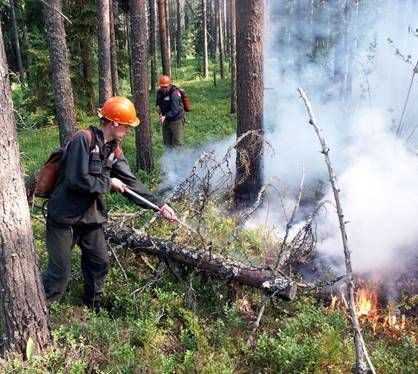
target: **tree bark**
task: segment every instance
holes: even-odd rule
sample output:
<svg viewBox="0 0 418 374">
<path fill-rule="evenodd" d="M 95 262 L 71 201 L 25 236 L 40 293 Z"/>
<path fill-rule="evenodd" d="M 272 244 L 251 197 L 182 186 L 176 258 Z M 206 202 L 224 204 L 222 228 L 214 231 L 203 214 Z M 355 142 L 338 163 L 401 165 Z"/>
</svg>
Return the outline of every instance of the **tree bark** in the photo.
<svg viewBox="0 0 418 374">
<path fill-rule="evenodd" d="M 115 8 L 113 0 L 109 0 L 109 4 L 110 36 L 110 45 L 111 67 L 112 87 L 113 95 L 119 96 L 120 94 L 119 81 L 118 74 L 117 51 L 117 44 L 115 32 L 114 12 Z"/>
<path fill-rule="evenodd" d="M 147 69 L 147 51 L 148 53 L 146 22 L 145 0 L 130 0 L 131 22 L 132 57 L 134 104 L 142 124 L 136 128 L 136 142 L 137 168 L 149 172 L 153 171 L 152 144 L 151 119 L 150 114 Z"/>
<path fill-rule="evenodd" d="M 18 65 L 19 73 L 20 84 L 23 89 L 25 82 L 25 74 L 22 59 L 20 44 L 19 40 L 17 23 L 16 19 L 15 4 L 14 0 L 10 0 L 11 15 L 11 19 L 13 36 L 15 47 L 15 51 Z"/>
<path fill-rule="evenodd" d="M 203 40 L 203 77 L 207 79 L 209 74 L 208 69 L 208 38 L 207 17 L 207 0 L 201 0 L 202 8 L 202 18 Z"/>
<path fill-rule="evenodd" d="M 220 75 L 221 79 L 225 79 L 225 61 L 224 38 L 224 31 L 223 33 L 224 27 L 224 22 L 223 11 L 222 0 L 216 0 L 215 3 L 217 17 L 218 31 L 218 41 L 219 55 L 219 59 Z"/>
<path fill-rule="evenodd" d="M 161 51 L 162 65 L 163 75 L 171 76 L 171 66 L 169 46 L 169 39 L 167 19 L 166 8 L 167 10 L 166 4 L 166 0 L 158 0 L 159 23 L 160 37 L 160 45 Z"/>
<path fill-rule="evenodd" d="M 237 116 L 237 137 L 251 130 L 262 134 L 263 130 L 263 36 L 264 14 L 264 0 L 242 0 L 236 10 L 237 36 L 237 89 L 240 93 L 237 98 L 238 111 Z M 254 202 L 262 185 L 262 165 L 263 145 L 261 137 L 254 134 L 245 138 L 237 147 L 236 174 L 234 190 L 237 204 Z"/>
<path fill-rule="evenodd" d="M 25 355 L 28 340 L 32 337 L 37 351 L 42 353 L 51 340 L 48 312 L 35 252 L 29 209 L 26 197 L 22 170 L 19 158 L 19 149 L 10 90 L 8 71 L 2 33 L 0 28 L 0 120 L 2 124 L 0 128 L 0 320 L 3 337 L 1 347 L 5 355 L 14 352 Z"/>
<path fill-rule="evenodd" d="M 112 97 L 112 85 L 111 62 L 110 39 L 110 13 L 109 0 L 97 0 L 97 16 L 98 20 L 99 42 L 98 40 L 99 48 L 99 108 L 103 105 L 106 100 Z"/>
<path fill-rule="evenodd" d="M 217 0 L 207 0 L 209 1 L 210 17 L 209 15 L 210 25 L 210 32 L 213 38 L 212 40 L 211 38 L 210 49 L 210 55 L 212 59 L 212 60 L 216 60 L 218 47 L 218 24 L 216 18 L 216 6 L 215 1 Z"/>
<path fill-rule="evenodd" d="M 177 67 L 180 67 L 181 65 L 182 44 L 182 24 L 181 9 L 183 8 L 180 0 L 176 0 L 177 10 L 176 17 L 177 15 L 177 20 L 176 41 L 176 61 Z"/>
<path fill-rule="evenodd" d="M 49 0 L 47 5 L 44 4 L 43 11 L 49 43 L 49 47 L 51 62 L 55 104 L 56 115 L 59 127 L 60 141 L 60 145 L 65 145 L 73 135 L 77 132 L 76 117 L 68 60 L 68 52 L 66 40 L 66 35 L 64 27 L 64 20 L 59 12 L 62 12 L 62 0 Z"/>
<path fill-rule="evenodd" d="M 23 27 L 23 39 L 24 47 L 26 58 L 27 67 L 26 72 L 26 82 L 28 86 L 31 86 L 32 82 L 30 81 L 32 80 L 31 73 L 32 60 L 32 56 L 30 50 L 30 44 L 29 37 L 26 24 L 24 24 Z"/>
<path fill-rule="evenodd" d="M 157 74 L 158 74 L 157 69 L 157 43 L 156 14 L 156 7 L 155 0 L 149 0 L 149 12 L 150 22 L 149 20 L 150 28 L 149 32 L 150 36 L 151 58 L 151 89 L 153 92 L 156 90 Z"/>
<path fill-rule="evenodd" d="M 124 227 L 115 223 L 105 225 L 105 235 L 108 240 L 116 244 L 125 246 L 137 252 L 143 252 L 149 255 L 156 256 L 162 259 L 175 262 L 182 265 L 186 265 L 197 269 L 207 271 L 212 275 L 216 276 L 222 279 L 235 280 L 242 284 L 261 289 L 269 293 L 274 293 L 278 296 L 286 300 L 292 300 L 296 297 L 297 285 L 291 280 L 281 276 L 272 276 L 271 269 L 247 266 L 240 263 L 225 258 L 220 255 L 211 253 L 197 248 L 188 247 L 175 244 L 171 241 L 148 236 L 139 231 Z"/>
<path fill-rule="evenodd" d="M 92 63 L 91 44 L 87 39 L 82 37 L 80 41 L 81 49 L 82 64 L 84 85 L 85 94 L 88 99 L 88 111 L 93 115 L 97 114 L 96 99 L 93 82 Z"/>
<path fill-rule="evenodd" d="M 231 71 L 231 87 L 230 110 L 231 113 L 236 113 L 237 88 L 236 55 L 236 0 L 230 0 L 230 49 Z"/>
</svg>

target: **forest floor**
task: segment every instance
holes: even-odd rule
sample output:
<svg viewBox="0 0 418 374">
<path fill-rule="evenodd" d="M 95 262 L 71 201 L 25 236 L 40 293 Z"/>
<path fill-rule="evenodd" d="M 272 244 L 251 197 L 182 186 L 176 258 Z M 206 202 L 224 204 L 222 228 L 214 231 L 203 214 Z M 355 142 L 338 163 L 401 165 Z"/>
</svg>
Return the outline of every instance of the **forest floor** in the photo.
<svg viewBox="0 0 418 374">
<path fill-rule="evenodd" d="M 106 308 L 97 315 L 84 307 L 81 302 L 82 284 L 79 248 L 73 250 L 73 267 L 72 280 L 62 302 L 51 305 L 50 314 L 54 344 L 47 353 L 40 357 L 35 351 L 30 360 L 25 362 L 17 357 L 4 365 L 1 372 L 8 373 L 251 373 L 350 373 L 354 362 L 354 349 L 351 325 L 345 311 L 312 291 L 301 291 L 293 302 L 275 300 L 268 303 L 253 346 L 247 346 L 246 341 L 262 300 L 261 292 L 242 286 L 235 300 L 229 301 L 227 284 L 220 283 L 218 298 L 210 282 L 195 274 L 187 282 L 180 282 L 169 270 L 164 270 L 157 282 L 153 282 L 155 274 L 152 268 L 159 267 L 156 259 L 142 257 L 129 252 L 118 251 L 119 267 L 113 256 L 111 269 L 107 279 L 104 303 Z M 216 88 L 211 80 L 185 80 L 177 82 L 191 95 L 192 109 L 186 127 L 186 147 L 194 147 L 209 141 L 224 139 L 235 131 L 235 115 L 229 114 L 229 80 L 218 81 Z M 375 327 L 364 321 L 363 331 L 370 355 L 378 373 L 416 373 L 418 369 L 417 325 L 415 317 L 406 317 L 405 326 L 398 329 Z M 21 131 L 19 137 L 25 173 L 30 174 L 46 159 L 49 150 L 57 146 L 57 128 L 47 127 Z M 44 241 L 44 224 L 36 208 L 33 224 L 36 247 L 42 269 L 46 266 L 47 256 Z M 154 156 L 157 164 L 164 151 L 156 115 L 153 113 Z M 137 209 L 118 196 L 109 196 L 108 203 L 113 212 L 133 212 Z M 131 133 L 122 148 L 133 166 L 135 161 L 134 137 Z M 153 189 L 162 177 L 158 166 L 152 175 L 138 174 L 141 179 Z M 229 227 L 230 223 L 225 220 L 213 225 L 211 235 L 222 236 L 222 227 Z M 258 230 L 247 231 L 247 239 L 255 244 L 261 241 Z M 81 128 L 98 122 L 96 117 L 86 117 Z M 404 297 L 398 304 L 409 305 L 418 301 L 412 297 Z M 217 216 L 215 206 L 213 214 Z"/>
</svg>

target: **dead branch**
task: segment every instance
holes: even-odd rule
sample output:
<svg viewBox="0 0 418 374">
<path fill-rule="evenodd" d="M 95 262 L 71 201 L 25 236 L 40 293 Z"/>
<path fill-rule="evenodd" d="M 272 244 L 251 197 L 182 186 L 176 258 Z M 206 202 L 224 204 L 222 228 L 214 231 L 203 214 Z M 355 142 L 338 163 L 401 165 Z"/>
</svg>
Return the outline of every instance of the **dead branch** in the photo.
<svg viewBox="0 0 418 374">
<path fill-rule="evenodd" d="M 348 237 L 346 231 L 344 217 L 339 195 L 340 190 L 337 185 L 337 179 L 332 167 L 331 161 L 329 155 L 329 149 L 325 141 L 322 130 L 317 123 L 312 107 L 303 89 L 299 88 L 298 90 L 303 100 L 308 112 L 309 118 L 309 123 L 314 129 L 321 145 L 322 151 L 328 171 L 336 205 L 344 252 L 347 276 L 346 280 L 349 297 L 348 302 L 348 308 L 351 318 L 353 326 L 356 356 L 356 373 L 362 374 L 367 373 L 367 367 L 364 361 L 365 357 L 371 371 L 375 374 L 375 369 L 369 357 L 362 337 L 360 325 L 357 316 L 355 308 L 354 291 L 354 284 L 351 260 L 351 255 L 348 244 Z"/>
<path fill-rule="evenodd" d="M 302 194 L 304 181 L 304 174 L 305 176 L 304 168 L 302 168 L 302 176 L 300 184 L 298 196 L 291 216 L 286 226 L 286 230 L 285 235 L 281 244 L 277 261 L 274 270 L 275 274 L 279 270 L 288 257 L 283 255 L 289 233 L 291 228 L 299 206 Z M 254 336 L 260 324 L 261 319 L 264 313 L 269 298 L 264 297 L 259 311 L 252 330 L 250 334 L 247 339 L 247 344 L 248 346 L 252 344 L 254 340 Z"/>
<path fill-rule="evenodd" d="M 296 202 L 290 218 L 287 223 L 286 228 L 285 235 L 282 241 L 277 260 L 275 267 L 275 271 L 283 268 L 283 267 L 290 257 L 291 251 L 291 247 L 287 250 L 285 250 L 287 243 L 287 239 L 289 235 L 290 229 L 292 228 L 296 213 L 299 207 L 302 195 L 304 182 L 305 172 L 304 167 L 302 167 L 302 175 L 300 183 L 299 190 Z"/>
<path fill-rule="evenodd" d="M 235 280 L 242 284 L 261 289 L 270 294 L 276 293 L 278 297 L 288 300 L 292 300 L 296 297 L 297 286 L 295 282 L 289 278 L 277 275 L 273 276 L 271 270 L 265 268 L 248 266 L 242 264 L 238 262 L 227 259 L 220 255 L 196 248 L 183 246 L 169 241 L 150 237 L 143 232 L 120 226 L 114 223 L 110 223 L 105 226 L 105 233 L 106 239 L 116 244 L 125 246 L 136 252 L 142 252 L 152 256 L 156 256 L 163 260 L 169 259 L 171 261 L 199 270 L 205 270 L 212 275 L 222 279 L 231 280 Z"/>
</svg>

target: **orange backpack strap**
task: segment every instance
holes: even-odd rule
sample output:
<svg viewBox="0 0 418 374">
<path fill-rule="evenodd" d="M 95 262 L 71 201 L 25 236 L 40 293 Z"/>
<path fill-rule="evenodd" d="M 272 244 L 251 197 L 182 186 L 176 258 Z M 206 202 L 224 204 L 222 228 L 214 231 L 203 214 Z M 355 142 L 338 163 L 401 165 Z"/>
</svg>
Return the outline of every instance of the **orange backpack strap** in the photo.
<svg viewBox="0 0 418 374">
<path fill-rule="evenodd" d="M 123 152 L 122 151 L 122 150 L 119 145 L 117 145 L 114 151 L 115 154 L 115 158 L 116 160 L 119 159 Z"/>
<path fill-rule="evenodd" d="M 87 137 L 90 144 L 92 143 L 93 137 L 92 131 L 88 129 L 84 129 L 80 131 L 80 132 L 84 133 Z"/>
</svg>

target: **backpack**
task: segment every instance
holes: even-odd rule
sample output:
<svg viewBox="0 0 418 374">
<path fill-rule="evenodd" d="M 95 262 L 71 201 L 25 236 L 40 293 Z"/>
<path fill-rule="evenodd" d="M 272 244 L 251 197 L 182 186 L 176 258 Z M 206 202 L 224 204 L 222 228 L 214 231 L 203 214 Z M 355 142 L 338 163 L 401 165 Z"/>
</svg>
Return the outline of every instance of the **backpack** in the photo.
<svg viewBox="0 0 418 374">
<path fill-rule="evenodd" d="M 58 179 L 59 169 L 61 161 L 66 152 L 66 147 L 62 147 L 52 151 L 49 157 L 41 169 L 37 170 L 34 175 L 35 179 L 34 196 L 48 199 L 55 188 Z M 93 136 L 92 131 L 88 129 L 85 129 L 79 132 L 82 132 L 87 136 L 90 146 L 90 151 L 95 152 L 98 146 L 93 143 Z M 118 145 L 115 150 L 110 155 L 107 161 L 114 164 L 120 156 L 122 152 L 121 148 Z"/>
<path fill-rule="evenodd" d="M 182 103 L 183 103 L 184 110 L 185 112 L 189 112 L 191 111 L 190 104 L 190 98 L 186 91 L 185 90 L 180 88 L 176 88 L 176 89 L 180 95 Z"/>
</svg>

